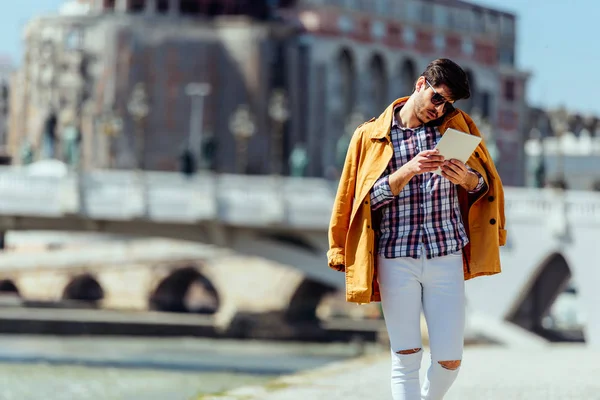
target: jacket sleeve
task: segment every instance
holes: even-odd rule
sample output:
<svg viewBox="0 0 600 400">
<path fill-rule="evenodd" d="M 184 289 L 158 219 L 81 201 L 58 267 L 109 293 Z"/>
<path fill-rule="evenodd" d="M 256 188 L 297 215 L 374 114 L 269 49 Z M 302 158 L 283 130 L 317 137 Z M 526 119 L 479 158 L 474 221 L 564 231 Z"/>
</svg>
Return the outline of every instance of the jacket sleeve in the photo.
<svg viewBox="0 0 600 400">
<path fill-rule="evenodd" d="M 504 205 L 504 191 L 500 176 L 498 172 L 491 156 L 488 151 L 483 138 L 482 141 L 478 148 L 478 149 L 484 153 L 486 162 L 485 162 L 484 166 L 488 175 L 488 179 L 490 190 L 492 185 L 498 208 L 498 215 L 499 245 L 503 247 L 506 243 L 506 239 L 507 235 Z M 481 135 L 472 119 L 465 114 L 465 118 L 471 133 L 481 137 Z"/>
<path fill-rule="evenodd" d="M 329 249 L 327 253 L 328 263 L 329 267 L 339 271 L 345 271 L 345 244 L 348 231 L 355 193 L 356 185 L 358 158 L 360 154 L 360 134 L 358 129 L 353 135 L 348 149 L 345 160 L 333 206 L 328 232 L 329 244 Z"/>
</svg>

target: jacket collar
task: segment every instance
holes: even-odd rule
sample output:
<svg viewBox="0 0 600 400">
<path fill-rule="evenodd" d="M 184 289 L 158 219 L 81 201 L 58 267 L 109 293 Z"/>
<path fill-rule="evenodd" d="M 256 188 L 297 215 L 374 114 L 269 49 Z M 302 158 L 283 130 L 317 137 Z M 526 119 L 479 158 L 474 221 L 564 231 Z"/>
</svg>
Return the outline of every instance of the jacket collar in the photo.
<svg viewBox="0 0 600 400">
<path fill-rule="evenodd" d="M 403 97 L 396 100 L 386 108 L 386 109 L 374 122 L 374 126 L 371 132 L 371 139 L 376 140 L 389 139 L 389 135 L 394 117 L 394 111 L 397 106 L 407 101 L 410 97 Z M 437 126 L 441 133 L 445 132 L 451 120 L 461 113 L 458 109 L 454 109 L 454 110 L 444 115 L 437 120 L 428 123 Z"/>
</svg>

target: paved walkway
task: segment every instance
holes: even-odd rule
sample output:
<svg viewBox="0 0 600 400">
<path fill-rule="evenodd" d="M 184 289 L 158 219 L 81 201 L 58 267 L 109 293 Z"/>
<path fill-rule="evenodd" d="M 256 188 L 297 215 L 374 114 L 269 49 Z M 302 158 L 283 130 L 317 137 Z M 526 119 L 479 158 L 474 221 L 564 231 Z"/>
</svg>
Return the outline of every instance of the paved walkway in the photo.
<svg viewBox="0 0 600 400">
<path fill-rule="evenodd" d="M 497 347 L 471 347 L 466 350 L 461 374 L 444 400 L 600 400 L 600 350 L 593 351 L 581 345 L 552 345 L 547 347 L 528 350 Z M 307 373 L 281 378 L 272 382 L 263 388 L 249 387 L 238 389 L 221 396 L 205 396 L 200 399 L 239 400 L 328 400 L 333 399 L 356 400 L 391 400 L 388 378 L 389 374 L 389 357 L 379 355 L 344 363 L 339 363 Z M 427 353 L 424 358 L 424 366 L 429 358 Z"/>
</svg>

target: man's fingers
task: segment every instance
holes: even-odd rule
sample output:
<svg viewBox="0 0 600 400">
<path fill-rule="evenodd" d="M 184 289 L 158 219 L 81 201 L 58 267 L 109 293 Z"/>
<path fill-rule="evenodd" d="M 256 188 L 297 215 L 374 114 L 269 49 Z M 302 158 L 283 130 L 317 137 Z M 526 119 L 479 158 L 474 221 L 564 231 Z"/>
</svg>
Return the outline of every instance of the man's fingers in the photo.
<svg viewBox="0 0 600 400">
<path fill-rule="evenodd" d="M 443 165 L 444 167 L 449 169 L 458 173 L 463 173 L 467 171 L 466 167 L 459 161 L 455 162 L 452 162 L 455 160 L 446 160 Z"/>
<path fill-rule="evenodd" d="M 445 164 L 442 167 L 442 171 L 451 176 L 455 178 L 459 178 L 460 176 L 460 171 L 457 171 L 455 166 L 449 166 Z"/>
<path fill-rule="evenodd" d="M 457 183 L 458 181 L 457 177 L 454 175 L 449 174 L 446 170 L 442 169 L 442 176 L 447 179 L 449 180 L 453 183 Z"/>
<path fill-rule="evenodd" d="M 436 161 L 445 161 L 445 158 L 443 156 L 439 155 L 430 155 L 426 157 L 427 160 Z"/>
<path fill-rule="evenodd" d="M 466 168 L 465 164 L 458 160 L 454 159 L 449 159 L 451 160 L 447 160 L 448 163 L 458 167 L 462 170 L 465 170 Z"/>
</svg>

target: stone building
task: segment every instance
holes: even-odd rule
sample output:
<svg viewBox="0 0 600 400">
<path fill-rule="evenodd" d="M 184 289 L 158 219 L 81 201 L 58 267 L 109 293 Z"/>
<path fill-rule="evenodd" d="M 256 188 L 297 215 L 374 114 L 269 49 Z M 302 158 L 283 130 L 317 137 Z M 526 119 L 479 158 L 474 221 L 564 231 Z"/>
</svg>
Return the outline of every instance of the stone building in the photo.
<svg viewBox="0 0 600 400">
<path fill-rule="evenodd" d="M 414 82 L 430 60 L 447 55 L 467 69 L 474 96 L 458 106 L 480 116 L 487 140 L 497 145 L 499 169 L 506 185 L 524 184 L 524 124 L 526 119 L 525 88 L 528 74 L 515 67 L 515 15 L 456 0 L 309 0 L 265 1 L 221 0 L 80 0 L 70 13 L 36 19 L 26 26 L 25 60 L 17 78 L 22 92 L 13 98 L 10 146 L 13 155 L 22 154 L 25 147 L 31 149 L 32 158 L 73 156 L 75 143 L 81 151 L 77 158 L 82 168 L 141 168 L 155 170 L 182 170 L 182 162 L 192 160 L 202 168 L 254 174 L 285 173 L 336 178 L 348 137 L 359 121 L 375 117 L 391 100 L 410 93 Z M 77 134 L 62 134 L 68 126 L 77 126 Z"/>
<path fill-rule="evenodd" d="M 530 108 L 525 146 L 526 160 L 526 186 L 543 187 L 547 186 L 560 187 L 576 190 L 591 190 L 600 191 L 600 173 L 598 166 L 600 159 L 600 119 L 596 116 L 569 112 L 563 108 L 545 110 L 538 108 Z"/>
</svg>

